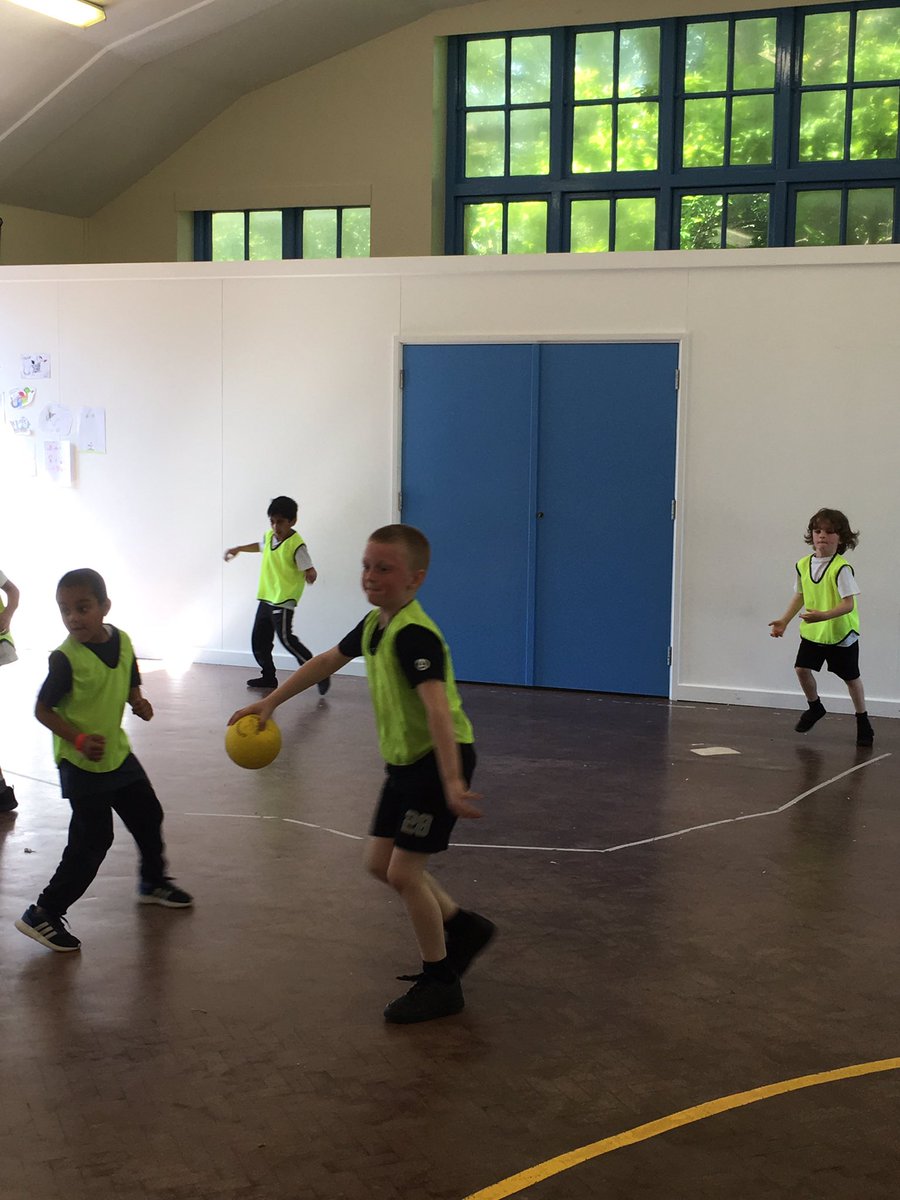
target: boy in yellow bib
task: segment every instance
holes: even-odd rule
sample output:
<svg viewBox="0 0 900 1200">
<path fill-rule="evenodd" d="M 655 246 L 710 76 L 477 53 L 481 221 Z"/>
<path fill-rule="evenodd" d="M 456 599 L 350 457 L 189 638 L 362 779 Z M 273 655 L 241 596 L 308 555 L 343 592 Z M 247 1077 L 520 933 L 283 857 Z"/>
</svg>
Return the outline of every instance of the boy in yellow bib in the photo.
<svg viewBox="0 0 900 1200">
<path fill-rule="evenodd" d="M 248 687 L 269 690 L 278 686 L 272 651 L 276 633 L 282 645 L 301 665 L 312 657 L 312 652 L 299 639 L 293 630 L 293 616 L 306 584 L 313 585 L 318 577 L 305 542 L 295 528 L 298 515 L 297 502 L 285 495 L 272 499 L 267 511 L 270 526 L 263 541 L 231 547 L 225 551 L 224 558 L 227 563 L 241 553 L 262 553 L 258 592 L 258 606 L 251 636 L 251 648 L 261 671 L 260 677 L 247 680 Z M 319 685 L 319 694 L 327 694 L 331 680 L 325 679 Z"/>
<path fill-rule="evenodd" d="M 111 606 L 104 580 L 96 571 L 87 568 L 67 572 L 58 585 L 56 601 L 69 636 L 50 656 L 48 676 L 40 690 L 35 711 L 36 718 L 52 732 L 63 795 L 69 799 L 72 811 L 67 844 L 56 872 L 39 897 L 14 924 L 23 933 L 55 951 L 78 951 L 81 942 L 62 923 L 68 908 L 81 897 L 93 881 L 113 841 L 113 813 L 117 813 L 136 842 L 140 855 L 139 902 L 173 908 L 189 908 L 193 899 L 168 878 L 161 830 L 164 813 L 141 764 L 132 753 L 121 722 L 126 701 L 137 717 L 148 722 L 153 716 L 152 704 L 141 694 L 141 680 L 129 635 L 103 622 Z"/>
<path fill-rule="evenodd" d="M 19 590 L 4 573 L 0 570 L 0 591 L 5 594 L 6 603 L 0 602 L 0 665 L 15 662 L 17 657 L 10 629 L 11 620 L 19 602 Z M 0 813 L 12 812 L 18 805 L 12 786 L 7 784 L 0 768 Z"/>
<path fill-rule="evenodd" d="M 475 762 L 472 727 L 462 708 L 447 643 L 415 598 L 427 572 L 431 548 L 422 532 L 410 526 L 397 524 L 380 528 L 371 535 L 363 558 L 362 587 L 373 609 L 337 646 L 311 659 L 263 701 L 234 713 L 228 724 L 255 712 L 263 725 L 281 703 L 333 674 L 356 657 L 364 656 L 381 751 L 386 763 L 386 778 L 371 828 L 366 854 L 367 869 L 399 894 L 410 918 L 422 957 L 422 973 L 399 978 L 413 982 L 413 988 L 387 1005 L 383 1013 L 388 1022 L 406 1024 L 451 1015 L 465 1007 L 459 978 L 494 935 L 494 924 L 478 914 L 463 910 L 437 883 L 426 869 L 431 854 L 446 850 L 457 817 L 479 818 L 478 795 L 469 790 Z"/>
<path fill-rule="evenodd" d="M 838 510 L 821 508 L 810 519 L 804 539 L 814 552 L 796 563 L 795 597 L 782 617 L 770 623 L 771 637 L 781 637 L 792 618 L 800 612 L 801 643 L 795 663 L 796 674 L 808 703 L 808 709 L 794 726 L 797 732 L 806 733 L 827 713 L 820 699 L 814 674 L 824 665 L 845 682 L 856 712 L 858 746 L 872 746 L 874 733 L 867 714 L 864 692 L 859 670 L 859 621 L 856 597 L 859 593 L 852 566 L 843 556 L 845 550 L 856 548 L 859 534 L 851 530 L 847 516 Z"/>
</svg>

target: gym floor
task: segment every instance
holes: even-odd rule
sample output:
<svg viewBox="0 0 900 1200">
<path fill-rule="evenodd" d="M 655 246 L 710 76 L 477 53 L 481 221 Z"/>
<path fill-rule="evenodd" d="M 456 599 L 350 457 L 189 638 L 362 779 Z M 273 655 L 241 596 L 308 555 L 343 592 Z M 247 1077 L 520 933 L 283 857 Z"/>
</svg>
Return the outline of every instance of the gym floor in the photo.
<svg viewBox="0 0 900 1200">
<path fill-rule="evenodd" d="M 0 761 L 21 802 L 17 814 L 0 817 L 0 1095 L 0 1194 L 4 1200 L 494 1200 L 871 1199 L 898 1196 L 900 837 L 897 779 L 900 722 L 877 719 L 875 747 L 857 751 L 853 717 L 830 715 L 806 736 L 792 732 L 797 713 L 472 685 L 462 690 L 478 739 L 485 819 L 458 823 L 451 851 L 435 860 L 435 873 L 460 902 L 495 919 L 499 936 L 465 977 L 466 1009 L 458 1016 L 413 1027 L 386 1026 L 380 1012 L 405 986 L 394 977 L 418 969 L 416 949 L 398 899 L 361 870 L 362 841 L 381 775 L 365 681 L 339 676 L 324 702 L 312 690 L 278 712 L 285 748 L 272 766 L 253 773 L 233 766 L 221 747 L 226 716 L 247 701 L 246 669 L 194 665 L 182 678 L 148 670 L 144 690 L 157 712 L 150 726 L 129 718 L 133 744 L 164 803 L 171 874 L 197 898 L 192 911 L 135 905 L 135 849 L 122 825 L 98 879 L 69 915 L 83 951 L 59 955 L 20 935 L 12 924 L 55 869 L 68 825 L 46 733 L 30 714 L 43 663 L 23 661 L 0 678 Z"/>
</svg>

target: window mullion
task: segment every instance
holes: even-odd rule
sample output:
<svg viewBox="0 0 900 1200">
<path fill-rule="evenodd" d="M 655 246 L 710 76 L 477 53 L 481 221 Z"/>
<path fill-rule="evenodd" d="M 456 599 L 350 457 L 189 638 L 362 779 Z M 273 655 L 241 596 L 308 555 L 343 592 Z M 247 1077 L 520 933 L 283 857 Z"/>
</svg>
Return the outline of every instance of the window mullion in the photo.
<svg viewBox="0 0 900 1200">
<path fill-rule="evenodd" d="M 678 121 L 677 114 L 679 37 L 679 25 L 673 18 L 661 22 L 660 53 L 659 155 L 658 160 L 659 190 L 657 199 L 656 244 L 657 249 L 669 249 L 677 245 L 677 238 L 673 223 L 675 219 L 674 187 L 676 182 Z"/>
<path fill-rule="evenodd" d="M 551 36 L 550 113 L 550 168 L 548 182 L 552 186 L 548 196 L 547 231 L 547 252 L 559 252 L 569 247 L 568 230 L 563 229 L 563 207 L 560 182 L 570 176 L 571 152 L 571 127 L 572 97 L 569 86 L 574 74 L 575 45 L 574 33 L 558 28 Z"/>
</svg>

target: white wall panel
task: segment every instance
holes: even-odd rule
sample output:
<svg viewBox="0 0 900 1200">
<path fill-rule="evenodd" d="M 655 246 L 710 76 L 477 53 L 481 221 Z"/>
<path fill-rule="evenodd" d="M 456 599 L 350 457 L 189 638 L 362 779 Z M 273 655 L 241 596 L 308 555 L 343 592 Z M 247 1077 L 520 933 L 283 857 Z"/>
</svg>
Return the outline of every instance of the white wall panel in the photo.
<svg viewBox="0 0 900 1200">
<path fill-rule="evenodd" d="M 801 705 L 792 670 L 796 625 L 782 643 L 767 637 L 767 623 L 785 608 L 806 519 L 821 504 L 845 508 L 863 538 L 853 560 L 862 584 L 863 677 L 876 714 L 900 715 L 900 606 L 889 536 L 899 523 L 895 451 L 900 442 L 900 338 L 900 247 L 569 257 L 509 260 L 415 259 L 317 263 L 0 268 L 0 389 L 16 385 L 19 352 L 51 352 L 55 371 L 45 393 L 71 404 L 102 404 L 108 408 L 109 454 L 80 460 L 77 486 L 70 491 L 13 475 L 8 431 L 0 430 L 0 498 L 5 508 L 0 564 L 28 595 L 17 623 L 22 639 L 44 648 L 58 638 L 51 588 L 61 569 L 84 560 L 109 573 L 116 618 L 132 629 L 145 652 L 162 653 L 189 629 L 196 659 L 247 664 L 258 558 L 222 562 L 223 547 L 260 536 L 269 498 L 282 491 L 296 496 L 321 579 L 303 598 L 297 627 L 314 650 L 332 644 L 361 614 L 357 564 L 366 533 L 393 515 L 396 468 L 397 357 L 402 341 L 672 338 L 682 340 L 673 694 L 676 698 Z M 613 531 L 584 553 L 607 552 L 623 567 L 640 548 L 620 545 Z M 825 678 L 824 694 L 846 697 Z"/>
</svg>

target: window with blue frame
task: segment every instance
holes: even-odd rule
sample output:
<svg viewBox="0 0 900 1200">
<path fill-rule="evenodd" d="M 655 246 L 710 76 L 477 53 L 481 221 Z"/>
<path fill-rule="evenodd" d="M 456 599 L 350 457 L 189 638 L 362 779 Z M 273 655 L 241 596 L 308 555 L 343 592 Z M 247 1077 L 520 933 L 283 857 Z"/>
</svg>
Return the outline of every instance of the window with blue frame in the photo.
<svg viewBox="0 0 900 1200">
<path fill-rule="evenodd" d="M 883 243 L 900 241 L 900 4 L 863 0 L 854 3 L 455 37 L 449 43 L 446 225 L 445 248 L 449 254 L 493 254 Z"/>
<path fill-rule="evenodd" d="M 326 259 L 370 256 L 370 208 L 346 206 L 233 211 L 202 211 L 194 213 L 194 258 L 198 261 L 245 261 L 291 259 Z"/>
</svg>

